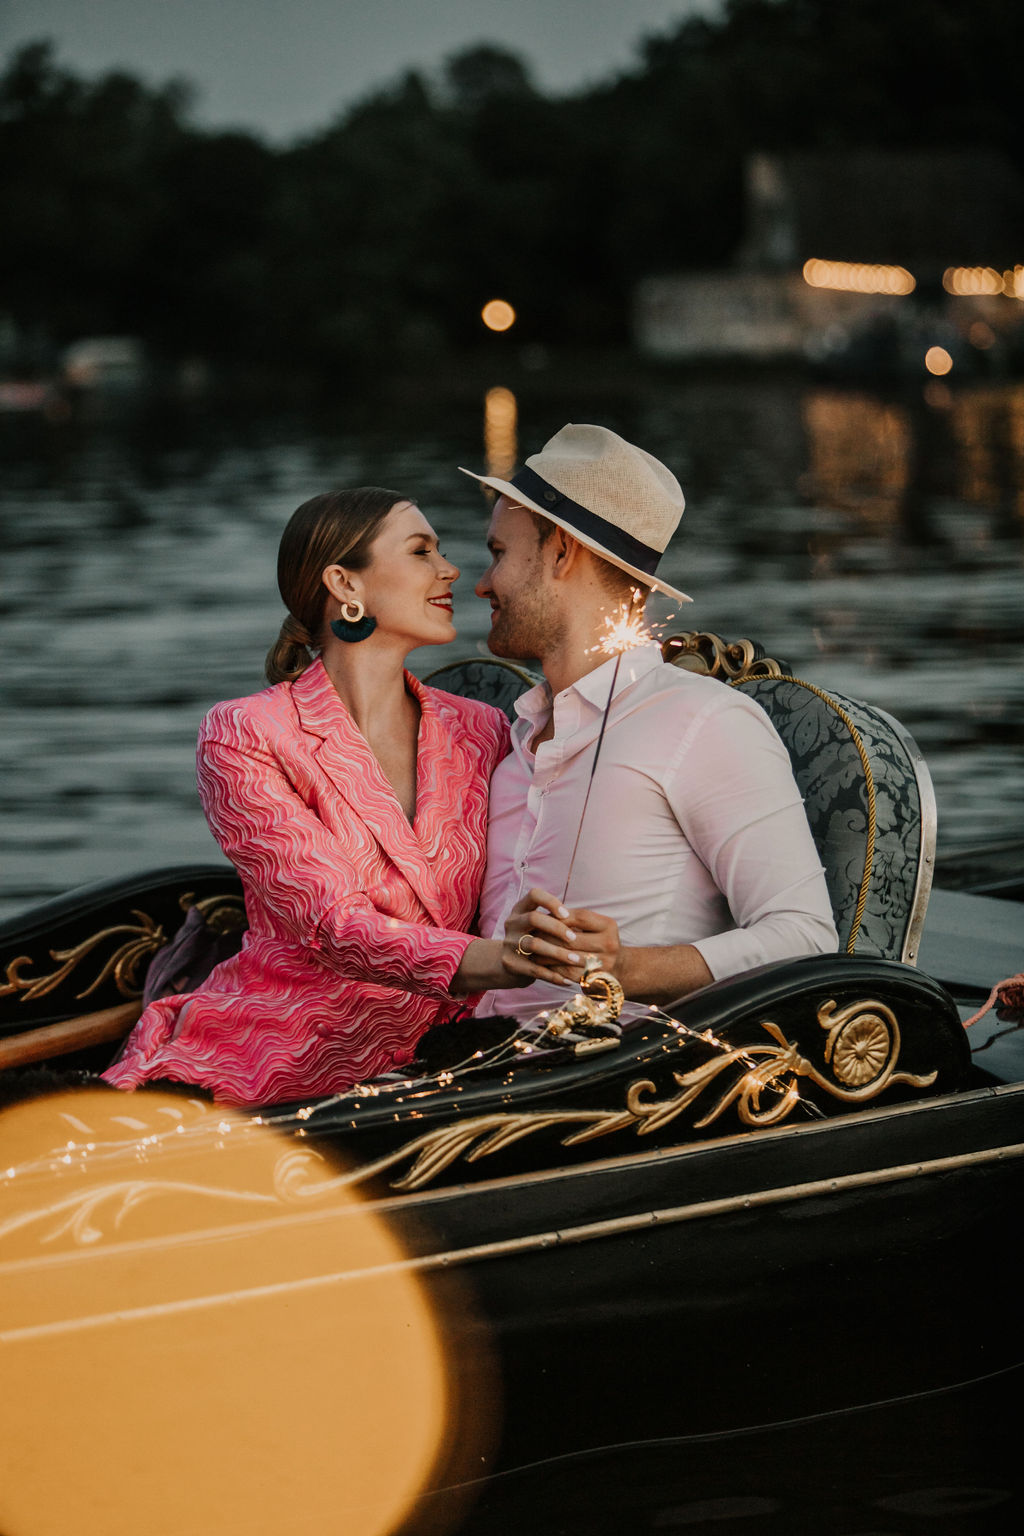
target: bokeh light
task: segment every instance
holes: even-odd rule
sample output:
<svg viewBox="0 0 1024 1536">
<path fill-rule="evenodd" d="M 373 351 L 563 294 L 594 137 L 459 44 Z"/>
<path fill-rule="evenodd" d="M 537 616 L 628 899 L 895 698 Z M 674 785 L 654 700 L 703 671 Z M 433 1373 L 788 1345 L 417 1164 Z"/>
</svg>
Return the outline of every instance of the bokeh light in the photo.
<svg viewBox="0 0 1024 1536">
<path fill-rule="evenodd" d="M 518 412 L 516 396 L 511 390 L 502 386 L 495 386 L 486 392 L 484 406 L 484 443 L 487 472 L 491 475 L 506 479 L 515 467 L 518 455 L 517 424 Z"/>
<path fill-rule="evenodd" d="M 924 361 L 927 371 L 931 374 L 938 377 L 944 376 L 950 373 L 953 367 L 953 358 L 945 348 L 938 346 L 932 346 L 926 352 Z"/>
<path fill-rule="evenodd" d="M 803 277 L 810 286 L 840 291 L 897 296 L 904 296 L 914 291 L 917 283 L 911 273 L 901 266 L 834 261 L 812 258 L 804 263 Z"/>
<path fill-rule="evenodd" d="M 499 332 L 507 331 L 516 321 L 516 313 L 512 305 L 505 300 L 495 298 L 486 303 L 481 312 L 481 317 L 486 327 L 492 331 Z"/>
<path fill-rule="evenodd" d="M 993 267 L 949 267 L 943 274 L 943 285 L 948 293 L 958 296 L 988 296 L 1001 294 L 1018 299 L 1024 298 L 1024 266 L 1018 265 L 1001 272 Z"/>
<path fill-rule="evenodd" d="M 971 344 L 981 350 L 987 350 L 995 344 L 996 335 L 993 329 L 986 322 L 978 320 L 972 323 L 968 331 L 968 338 Z"/>
<path fill-rule="evenodd" d="M 305 1143 L 217 1105 L 153 1089 L 131 1095 L 88 1088 L 11 1106 L 0 1115 L 4 1155 L 0 1178 L 0 1344 L 5 1362 L 0 1427 L 0 1529 L 12 1536 L 63 1536 L 72 1530 L 126 1536 L 245 1530 L 255 1536 L 343 1531 L 349 1536 L 384 1536 L 405 1516 L 449 1441 L 467 1433 L 449 1418 L 455 1397 L 439 1324 L 422 1280 L 377 1209 L 363 1200 L 339 1166 Z M 478 1398 L 473 1419 L 487 1418 Z"/>
</svg>

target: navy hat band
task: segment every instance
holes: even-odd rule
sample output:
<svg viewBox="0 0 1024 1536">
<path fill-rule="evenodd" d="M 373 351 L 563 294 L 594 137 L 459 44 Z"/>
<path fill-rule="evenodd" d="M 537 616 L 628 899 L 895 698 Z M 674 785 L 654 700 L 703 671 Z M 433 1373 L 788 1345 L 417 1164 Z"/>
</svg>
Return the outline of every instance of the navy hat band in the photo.
<svg viewBox="0 0 1024 1536">
<path fill-rule="evenodd" d="M 659 552 L 560 492 L 531 469 L 524 467 L 514 475 L 509 483 L 554 517 L 559 518 L 573 529 L 600 544 L 605 551 L 653 577 L 660 559 Z"/>
</svg>

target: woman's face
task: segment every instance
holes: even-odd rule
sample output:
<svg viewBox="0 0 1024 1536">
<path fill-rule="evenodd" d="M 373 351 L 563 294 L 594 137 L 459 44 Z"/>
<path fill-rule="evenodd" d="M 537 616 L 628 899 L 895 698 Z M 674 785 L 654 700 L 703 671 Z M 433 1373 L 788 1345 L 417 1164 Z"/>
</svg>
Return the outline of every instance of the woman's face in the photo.
<svg viewBox="0 0 1024 1536">
<path fill-rule="evenodd" d="M 455 635 L 451 589 L 460 571 L 440 553 L 435 533 L 418 507 L 406 501 L 395 504 L 370 548 L 371 562 L 364 570 L 349 575 L 368 614 L 376 618 L 378 633 L 403 638 L 413 646 L 448 643 Z"/>
</svg>

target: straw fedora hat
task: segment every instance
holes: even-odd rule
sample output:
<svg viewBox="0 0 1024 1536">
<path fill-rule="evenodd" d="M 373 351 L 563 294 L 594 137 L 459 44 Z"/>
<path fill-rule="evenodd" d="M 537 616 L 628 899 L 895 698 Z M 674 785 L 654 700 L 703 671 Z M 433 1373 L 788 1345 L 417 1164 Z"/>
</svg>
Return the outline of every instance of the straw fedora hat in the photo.
<svg viewBox="0 0 1024 1536">
<path fill-rule="evenodd" d="M 654 457 L 600 425 L 567 424 L 508 481 L 467 470 L 461 471 L 519 504 L 549 519 L 593 552 L 647 585 L 682 603 L 693 599 L 656 577 L 657 564 L 679 522 L 685 503 L 681 486 L 669 470 Z"/>
</svg>

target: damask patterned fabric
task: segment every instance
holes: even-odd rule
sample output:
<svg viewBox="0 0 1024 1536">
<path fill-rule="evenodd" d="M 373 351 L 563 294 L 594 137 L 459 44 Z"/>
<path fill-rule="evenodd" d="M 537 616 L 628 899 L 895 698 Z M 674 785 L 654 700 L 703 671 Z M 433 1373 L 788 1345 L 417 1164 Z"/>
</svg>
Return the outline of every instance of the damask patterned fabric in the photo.
<svg viewBox="0 0 1024 1536">
<path fill-rule="evenodd" d="M 488 777 L 508 745 L 508 723 L 496 709 L 406 680 L 421 707 L 415 820 L 411 826 L 378 763 L 317 660 L 299 679 L 214 708 L 202 724 L 198 766 L 200 795 L 213 833 L 242 878 L 250 927 L 240 954 L 218 965 L 201 988 L 188 994 L 160 998 L 147 1008 L 106 1081 L 127 1089 L 159 1076 L 208 1087 L 228 1103 L 255 1104 L 336 1092 L 410 1061 L 423 1031 L 467 1004 L 448 995 L 448 986 L 468 943 L 484 871 Z"/>
<path fill-rule="evenodd" d="M 794 773 L 826 874 L 842 952 L 848 952 L 868 854 L 869 812 L 873 798 L 876 824 L 866 903 L 851 946 L 854 953 L 900 959 L 911 914 L 922 845 L 922 803 L 913 760 L 895 726 L 881 711 L 838 694 L 830 694 L 831 705 L 795 678 L 751 680 L 735 685 L 765 708 L 790 754 Z M 861 737 L 871 772 L 868 780 L 852 732 L 838 711 L 846 712 Z"/>
<path fill-rule="evenodd" d="M 510 720 L 515 720 L 514 701 L 530 688 L 543 680 L 542 676 L 519 665 L 494 658 L 480 658 L 449 663 L 428 675 L 426 681 L 433 686 L 490 704 L 503 711 Z"/>
</svg>

